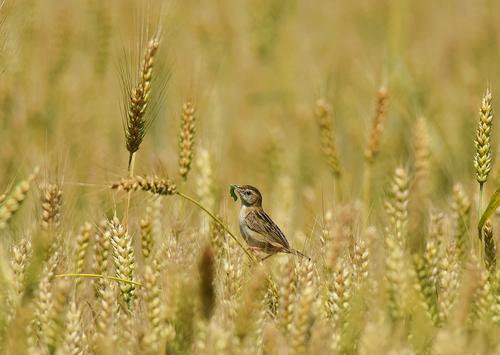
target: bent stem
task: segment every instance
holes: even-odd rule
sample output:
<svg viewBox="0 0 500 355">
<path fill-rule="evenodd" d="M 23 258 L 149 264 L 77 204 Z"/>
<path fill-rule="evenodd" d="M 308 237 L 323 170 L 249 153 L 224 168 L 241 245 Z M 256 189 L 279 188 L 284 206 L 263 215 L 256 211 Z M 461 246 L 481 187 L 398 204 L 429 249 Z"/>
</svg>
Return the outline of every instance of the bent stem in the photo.
<svg viewBox="0 0 500 355">
<path fill-rule="evenodd" d="M 225 230 L 238 245 L 247 255 L 251 261 L 256 262 L 255 258 L 244 246 L 239 240 L 229 229 L 220 218 L 219 218 L 213 213 L 203 206 L 203 205 L 193 198 L 181 192 L 177 191 L 176 194 L 194 204 L 205 212 L 218 224 Z"/>
<path fill-rule="evenodd" d="M 120 278 L 112 276 L 109 276 L 97 274 L 86 274 L 70 273 L 66 273 L 64 274 L 58 274 L 54 276 L 57 277 L 75 277 L 98 278 L 112 280 L 114 281 L 127 283 L 142 287 L 143 286 L 141 283 L 134 281 Z"/>
</svg>

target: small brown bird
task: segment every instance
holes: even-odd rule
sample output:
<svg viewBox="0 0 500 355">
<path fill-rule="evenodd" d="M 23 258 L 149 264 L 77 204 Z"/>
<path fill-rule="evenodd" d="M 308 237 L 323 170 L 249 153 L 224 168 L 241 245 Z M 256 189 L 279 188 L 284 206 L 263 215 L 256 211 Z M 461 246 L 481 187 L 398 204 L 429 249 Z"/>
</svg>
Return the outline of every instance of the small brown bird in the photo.
<svg viewBox="0 0 500 355">
<path fill-rule="evenodd" d="M 241 202 L 241 206 L 239 218 L 240 230 L 243 237 L 251 249 L 257 252 L 262 252 L 268 255 L 261 260 L 263 260 L 279 252 L 287 253 L 309 258 L 300 252 L 291 247 L 283 232 L 279 228 L 262 208 L 262 196 L 258 189 L 249 185 L 231 185 L 231 192 L 236 191 L 240 198 Z M 236 195 L 232 196 L 236 199 Z"/>
</svg>

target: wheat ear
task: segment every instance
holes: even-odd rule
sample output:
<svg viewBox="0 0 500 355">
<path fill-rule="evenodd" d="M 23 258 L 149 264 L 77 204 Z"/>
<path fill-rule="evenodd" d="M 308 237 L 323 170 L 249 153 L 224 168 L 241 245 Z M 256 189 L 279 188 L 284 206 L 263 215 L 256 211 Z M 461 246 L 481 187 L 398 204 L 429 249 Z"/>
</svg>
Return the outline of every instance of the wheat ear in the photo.
<svg viewBox="0 0 500 355">
<path fill-rule="evenodd" d="M 48 184 L 43 188 L 42 203 L 42 217 L 41 226 L 43 230 L 47 231 L 52 229 L 56 230 L 60 224 L 60 214 L 62 202 L 62 198 L 63 194 L 61 189 L 59 185 L 55 184 Z"/>
<path fill-rule="evenodd" d="M 363 190 L 365 206 L 365 210 L 369 208 L 371 196 L 371 191 L 372 169 L 376 157 L 379 153 L 380 149 L 380 143 L 384 125 L 384 123 L 387 113 L 387 105 L 388 97 L 386 87 L 382 87 L 378 90 L 375 107 L 375 111 L 372 120 L 372 124 L 367 146 L 364 153 L 365 160 L 365 164 L 363 178 Z"/>
<path fill-rule="evenodd" d="M 183 180 L 187 180 L 187 176 L 190 170 L 193 159 L 194 151 L 195 127 L 195 107 L 191 99 L 188 99 L 183 105 L 182 109 L 180 133 L 179 134 L 179 174 Z"/>
<path fill-rule="evenodd" d="M 488 178 L 491 168 L 492 155 L 491 152 L 491 133 L 493 120 L 492 97 L 492 93 L 488 87 L 482 99 L 482 100 L 479 112 L 479 119 L 475 141 L 476 153 L 474 157 L 474 165 L 476 172 L 476 179 L 479 184 L 479 190 L 477 210 L 477 218 L 480 219 L 483 211 L 483 195 L 484 185 Z M 481 241 L 478 241 L 479 255 L 482 255 L 482 248 Z"/>
<path fill-rule="evenodd" d="M 320 134 L 321 146 L 324 155 L 331 172 L 335 178 L 340 178 L 341 173 L 337 150 L 335 143 L 335 137 L 332 122 L 331 106 L 323 99 L 317 99 L 316 104 L 315 115 Z"/>
<path fill-rule="evenodd" d="M 134 155 L 139 149 L 146 132 L 147 126 L 147 122 L 145 116 L 150 99 L 152 74 L 155 57 L 160 43 L 159 38 L 155 37 L 150 39 L 146 47 L 143 59 L 139 69 L 138 78 L 138 82 L 132 89 L 124 88 L 128 94 L 125 131 L 126 145 L 129 155 L 128 169 L 130 175 L 133 175 Z"/>
<path fill-rule="evenodd" d="M 0 205 L 0 230 L 4 229 L 9 221 L 12 217 L 18 210 L 24 201 L 28 192 L 30 189 L 31 182 L 34 180 L 38 172 L 38 168 L 36 168 L 34 173 L 30 175 L 27 179 L 23 180 L 16 185 L 12 191 L 4 200 Z"/>
<path fill-rule="evenodd" d="M 111 244 L 113 248 L 113 258 L 115 269 L 116 277 L 128 280 L 133 280 L 134 276 L 134 271 L 136 267 L 133 247 L 132 244 L 132 239 L 124 226 L 119 221 L 115 216 L 109 223 L 111 232 Z M 135 285 L 131 283 L 120 283 L 119 287 L 124 300 L 129 309 L 132 307 L 135 296 Z"/>
</svg>

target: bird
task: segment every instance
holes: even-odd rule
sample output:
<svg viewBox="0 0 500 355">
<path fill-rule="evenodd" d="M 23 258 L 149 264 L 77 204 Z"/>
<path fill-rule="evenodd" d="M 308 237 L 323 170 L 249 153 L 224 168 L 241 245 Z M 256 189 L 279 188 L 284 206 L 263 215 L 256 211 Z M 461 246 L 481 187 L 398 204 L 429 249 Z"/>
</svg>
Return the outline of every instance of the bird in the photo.
<svg viewBox="0 0 500 355">
<path fill-rule="evenodd" d="M 231 185 L 231 193 L 236 201 L 235 191 L 240 198 L 241 204 L 239 219 L 240 232 L 246 242 L 252 251 L 267 254 L 262 260 L 278 253 L 287 253 L 306 258 L 311 259 L 297 250 L 292 248 L 284 234 L 281 230 L 266 212 L 262 209 L 262 195 L 258 189 L 250 185 Z"/>
</svg>

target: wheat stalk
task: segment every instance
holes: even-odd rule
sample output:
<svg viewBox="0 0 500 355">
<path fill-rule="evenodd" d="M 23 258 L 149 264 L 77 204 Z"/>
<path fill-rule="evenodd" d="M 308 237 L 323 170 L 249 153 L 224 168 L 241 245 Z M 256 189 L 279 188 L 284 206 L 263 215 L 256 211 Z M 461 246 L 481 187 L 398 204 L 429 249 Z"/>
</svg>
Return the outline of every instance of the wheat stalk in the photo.
<svg viewBox="0 0 500 355">
<path fill-rule="evenodd" d="M 144 272 L 144 286 L 145 294 L 144 298 L 146 303 L 149 326 L 149 332 L 144 340 L 146 348 L 148 352 L 157 353 L 159 350 L 161 344 L 164 319 L 164 308 L 160 296 L 159 277 L 159 273 L 157 273 L 151 265 L 146 265 Z"/>
<path fill-rule="evenodd" d="M 66 332 L 64 342 L 62 346 L 62 354 L 68 354 L 77 355 L 82 354 L 86 352 L 86 336 L 83 328 L 83 324 L 81 318 L 81 311 L 74 300 L 70 304 L 67 316 Z"/>
<path fill-rule="evenodd" d="M 215 210 L 214 187 L 214 181 L 212 164 L 212 160 L 210 152 L 204 148 L 199 148 L 196 161 L 196 166 L 198 170 L 196 181 L 196 192 L 200 202 L 210 210 Z"/>
<path fill-rule="evenodd" d="M 26 179 L 21 181 L 13 188 L 12 192 L 8 194 L 0 205 L 0 230 L 6 229 L 7 224 L 12 217 L 18 210 L 24 201 L 28 192 L 30 189 L 31 182 L 33 181 L 38 173 L 38 168 L 36 168 L 33 174 L 32 174 Z"/>
<path fill-rule="evenodd" d="M 424 117 L 420 116 L 415 123 L 414 134 L 415 173 L 414 184 L 414 188 L 426 197 L 425 191 L 421 191 L 428 186 L 428 181 L 430 166 L 430 146 L 428 129 L 426 120 Z"/>
<path fill-rule="evenodd" d="M 441 275 L 439 286 L 440 293 L 438 299 L 439 319 L 442 324 L 447 322 L 452 309 L 456 302 L 459 285 L 459 273 L 460 271 L 456 247 L 451 243 L 444 254 L 440 263 Z"/>
<path fill-rule="evenodd" d="M 261 313 L 260 308 L 262 305 L 262 297 L 266 279 L 265 271 L 261 268 L 259 268 L 255 271 L 253 280 L 250 283 L 244 295 L 239 307 L 235 321 L 235 333 L 241 345 L 246 340 L 253 341 L 250 333 L 257 324 L 257 319 Z"/>
<path fill-rule="evenodd" d="M 237 245 L 231 240 L 226 240 L 225 245 L 222 263 L 222 272 L 225 276 L 225 281 L 223 285 L 221 301 L 224 308 L 224 313 L 227 317 L 232 318 L 236 317 L 237 305 L 236 303 L 241 293 L 243 273 L 243 266 L 241 254 L 238 250 Z"/>
<path fill-rule="evenodd" d="M 285 334 L 289 333 L 291 329 L 293 320 L 297 282 L 297 278 L 294 260 L 290 258 L 283 267 L 280 274 L 281 274 L 279 292 L 279 300 L 278 317 L 281 327 Z"/>
<path fill-rule="evenodd" d="M 345 257 L 339 257 L 333 271 L 333 281 L 330 288 L 327 304 L 328 315 L 333 319 L 334 324 L 334 328 L 336 328 L 340 325 L 341 319 L 349 310 L 350 306 L 349 302 L 352 286 L 352 271 L 350 266 Z"/>
<path fill-rule="evenodd" d="M 116 316 L 119 312 L 119 306 L 117 300 L 117 293 L 116 284 L 108 282 L 103 284 L 104 285 L 101 291 L 101 296 L 99 306 L 99 313 L 96 322 L 96 331 L 95 335 L 96 341 L 101 343 L 107 341 L 109 342 L 114 334 L 115 329 L 115 324 L 114 324 Z"/>
<path fill-rule="evenodd" d="M 133 247 L 132 244 L 132 239 L 125 228 L 115 216 L 109 223 L 111 232 L 111 243 L 113 250 L 113 258 L 115 269 L 116 277 L 123 279 L 130 280 L 134 280 L 134 271 L 136 267 Z M 135 284 L 129 283 L 120 283 L 120 288 L 121 294 L 125 302 L 129 309 L 132 307 L 135 296 Z"/>
<path fill-rule="evenodd" d="M 365 205 L 365 209 L 368 209 L 371 197 L 371 191 L 372 169 L 376 157 L 379 153 L 380 149 L 380 143 L 384 125 L 384 122 L 387 115 L 387 105 L 388 97 L 386 87 L 382 87 L 377 91 L 377 95 L 374 114 L 372 120 L 372 124 L 367 146 L 364 153 L 365 163 L 363 177 L 363 194 Z"/>
<path fill-rule="evenodd" d="M 386 229 L 385 242 L 386 253 L 385 262 L 386 275 L 388 282 L 387 288 L 389 297 L 389 308 L 390 314 L 393 320 L 401 319 L 406 308 L 406 297 L 408 289 L 407 281 L 408 275 L 407 270 L 405 250 L 406 240 L 406 229 L 408 217 L 409 180 L 405 170 L 401 168 L 397 168 L 394 173 L 393 180 L 390 186 L 389 195 L 385 203 L 387 213 L 389 217 L 389 223 Z"/>
<path fill-rule="evenodd" d="M 191 99 L 189 99 L 183 104 L 182 108 L 181 123 L 179 137 L 179 174 L 183 180 L 186 180 L 189 172 L 191 168 L 194 152 L 195 124 L 195 115 L 196 109 Z"/>
<path fill-rule="evenodd" d="M 12 247 L 12 254 L 10 262 L 10 266 L 12 273 L 12 289 L 8 297 L 9 310 L 7 316 L 8 321 L 11 321 L 15 314 L 18 306 L 20 305 L 23 294 L 25 290 L 25 282 L 27 266 L 32 257 L 32 246 L 30 238 L 24 236 L 18 243 Z"/>
<path fill-rule="evenodd" d="M 42 203 L 42 218 L 41 225 L 43 230 L 57 229 L 60 224 L 60 213 L 62 202 L 62 191 L 58 184 L 48 184 L 43 188 Z"/>
<path fill-rule="evenodd" d="M 431 277 L 432 271 L 425 258 L 419 255 L 414 255 L 414 264 L 416 279 L 415 288 L 419 293 L 421 297 L 422 304 L 427 314 L 434 324 L 438 324 L 439 320 L 439 317 L 437 305 L 437 292 L 436 285 L 432 281 Z"/>
<path fill-rule="evenodd" d="M 297 354 L 302 354 L 306 353 L 307 345 L 307 335 L 309 331 L 310 323 L 310 318 L 312 315 L 314 300 L 315 302 L 316 292 L 314 282 L 314 270 L 312 261 L 306 259 L 301 266 L 299 271 L 300 287 L 300 296 L 296 298 L 295 313 L 294 320 L 292 324 L 290 332 L 292 353 Z"/>
<path fill-rule="evenodd" d="M 452 204 L 454 223 L 454 234 L 455 240 L 458 250 L 459 259 L 463 261 L 466 254 L 469 241 L 468 240 L 468 234 L 470 219 L 471 203 L 461 184 L 456 184 L 453 188 L 453 200 Z"/>
<path fill-rule="evenodd" d="M 472 270 L 473 276 L 473 290 L 470 302 L 471 308 L 469 312 L 469 322 L 475 325 L 490 321 L 492 315 L 491 312 L 492 305 L 495 301 L 492 291 L 492 287 L 490 275 L 482 266 L 473 253 L 470 264 L 467 269 Z"/>
<path fill-rule="evenodd" d="M 493 300 L 491 306 L 492 320 L 495 325 L 499 325 L 500 323 L 500 269 L 495 270 L 494 280 L 495 280 L 494 284 L 494 288 L 492 293 L 493 295 Z"/>
<path fill-rule="evenodd" d="M 369 138 L 367 146 L 365 150 L 365 159 L 369 164 L 373 164 L 377 155 L 379 154 L 380 148 L 380 144 L 381 136 L 383 131 L 383 127 L 387 112 L 387 104 L 388 98 L 387 89 L 382 85 L 377 92 L 376 104 L 375 105 L 375 111 L 372 120 L 372 124 Z"/>
<path fill-rule="evenodd" d="M 355 241 L 352 259 L 353 278 L 355 282 L 356 287 L 358 288 L 368 279 L 369 265 L 369 258 L 370 254 L 365 242 L 359 238 L 355 240 Z"/>
<path fill-rule="evenodd" d="M 37 352 L 46 352 L 52 337 L 51 333 L 54 328 L 53 310 L 56 302 L 52 291 L 52 282 L 55 275 L 55 271 L 61 260 L 62 253 L 60 248 L 56 248 L 51 255 L 44 267 L 40 281 L 34 297 L 33 304 L 34 308 L 33 315 L 28 331 L 29 333 L 28 342 L 31 353 Z"/>
<path fill-rule="evenodd" d="M 118 182 L 113 183 L 111 186 L 112 189 L 122 190 L 128 192 L 141 190 L 150 192 L 154 194 L 165 195 L 172 195 L 176 193 L 176 186 L 173 182 L 168 179 L 164 179 L 157 176 L 130 176 L 132 177 L 123 178 Z"/>
<path fill-rule="evenodd" d="M 408 215 L 409 189 L 409 178 L 407 173 L 404 169 L 399 167 L 395 170 L 388 194 L 388 198 L 385 203 L 385 207 L 388 215 L 390 218 L 390 223 L 389 227 L 396 238 L 405 245 L 406 241 L 405 239 L 407 231 Z"/>
<path fill-rule="evenodd" d="M 487 268 L 491 274 L 494 274 L 496 267 L 496 248 L 495 241 L 493 233 L 493 227 L 489 219 L 485 224 L 482 231 L 482 235 L 484 242 L 484 261 Z"/>
<path fill-rule="evenodd" d="M 11 267 L 13 274 L 13 290 L 16 298 L 20 298 L 24 290 L 24 281 L 27 264 L 28 264 L 32 256 L 32 247 L 30 238 L 25 237 L 20 240 L 20 242 L 12 247 Z"/>
<path fill-rule="evenodd" d="M 83 272 L 85 261 L 90 240 L 90 236 L 92 231 L 92 226 L 90 223 L 86 222 L 80 229 L 76 237 L 76 241 L 75 260 L 74 259 L 75 265 L 75 273 L 79 274 Z M 77 287 L 79 284 L 79 278 L 77 281 Z"/>
<path fill-rule="evenodd" d="M 333 127 L 332 125 L 331 108 L 324 99 L 317 99 L 316 104 L 315 115 L 320 134 L 321 147 L 331 172 L 335 178 L 339 178 L 341 174 L 340 166 L 336 147 Z"/>
<path fill-rule="evenodd" d="M 141 248 L 142 254 L 144 258 L 148 258 L 151 254 L 154 244 L 152 233 L 152 229 L 151 220 L 149 214 L 140 220 L 140 230 L 141 244 Z"/>
<path fill-rule="evenodd" d="M 477 218 L 481 218 L 483 207 L 483 191 L 485 183 L 491 170 L 491 163 L 492 159 L 491 150 L 491 133 L 493 120 L 492 97 L 491 91 L 488 87 L 482 99 L 479 115 L 479 120 L 476 132 L 476 137 L 474 142 L 476 147 L 476 153 L 474 157 L 474 165 L 476 172 L 476 180 L 478 181 L 479 185 L 478 211 Z M 481 253 L 481 243 L 479 240 L 479 253 Z"/>
<path fill-rule="evenodd" d="M 444 216 L 440 213 L 436 213 L 431 216 L 431 227 L 428 240 L 426 242 L 424 254 L 424 258 L 426 263 L 430 270 L 430 281 L 436 288 L 440 280 L 440 271 L 439 264 L 442 259 L 443 255 L 443 249 L 442 247 L 444 235 Z"/>
<path fill-rule="evenodd" d="M 490 89 L 488 88 L 483 96 L 479 114 L 479 121 L 475 139 L 476 153 L 474 157 L 474 166 L 476 170 L 476 178 L 481 188 L 486 181 L 491 170 L 491 162 L 492 158 L 491 153 L 491 132 L 493 120 L 492 99 L 492 95 Z"/>
<path fill-rule="evenodd" d="M 107 274 L 108 268 L 109 257 L 109 253 L 111 245 L 111 231 L 109 225 L 106 220 L 101 220 L 96 228 L 96 232 L 94 235 L 93 260 L 93 264 L 92 268 L 94 273 L 99 275 L 103 275 Z M 105 285 L 105 278 L 99 278 L 94 284 L 96 295 L 100 295 Z"/>
<path fill-rule="evenodd" d="M 152 37 L 149 41 L 146 47 L 141 65 L 140 66 L 138 76 L 138 83 L 132 88 L 127 87 L 128 83 L 124 83 L 124 90 L 127 95 L 127 103 L 125 133 L 127 151 L 129 151 L 129 161 L 128 166 L 129 174 L 133 176 L 133 164 L 134 154 L 138 151 L 146 132 L 147 126 L 147 122 L 145 118 L 150 99 L 152 74 L 155 58 L 160 42 L 159 37 Z"/>
</svg>

